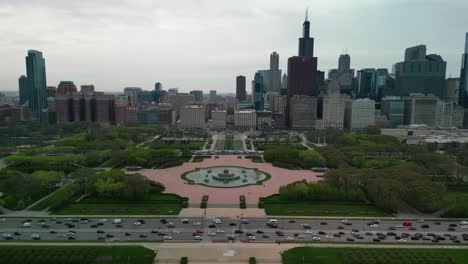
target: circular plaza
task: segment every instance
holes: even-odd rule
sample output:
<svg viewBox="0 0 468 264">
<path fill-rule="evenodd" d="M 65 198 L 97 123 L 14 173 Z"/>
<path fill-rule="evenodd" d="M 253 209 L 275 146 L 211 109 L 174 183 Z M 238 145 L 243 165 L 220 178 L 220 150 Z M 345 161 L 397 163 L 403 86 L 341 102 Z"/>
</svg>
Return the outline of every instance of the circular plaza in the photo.
<svg viewBox="0 0 468 264">
<path fill-rule="evenodd" d="M 189 184 L 197 184 L 210 187 L 221 188 L 235 188 L 250 185 L 261 185 L 266 180 L 270 178 L 269 174 L 262 172 L 257 169 L 245 168 L 246 167 L 224 166 L 216 166 L 218 167 L 199 168 L 182 174 L 182 178 Z"/>
</svg>

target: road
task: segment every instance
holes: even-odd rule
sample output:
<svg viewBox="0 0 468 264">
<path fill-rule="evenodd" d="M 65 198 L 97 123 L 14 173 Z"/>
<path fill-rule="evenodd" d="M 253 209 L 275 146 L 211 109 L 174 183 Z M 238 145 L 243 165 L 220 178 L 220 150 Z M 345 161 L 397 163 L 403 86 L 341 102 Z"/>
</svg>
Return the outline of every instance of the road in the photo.
<svg viewBox="0 0 468 264">
<path fill-rule="evenodd" d="M 30 227 L 22 227 L 25 218 L 8 218 L 0 220 L 0 234 L 11 234 L 13 240 L 32 241 L 31 234 L 39 234 L 41 240 L 50 241 L 64 241 L 68 240 L 85 241 L 95 241 L 104 240 L 109 242 L 116 241 L 154 241 L 163 240 L 164 235 L 170 236 L 173 240 L 185 242 L 194 241 L 193 233 L 197 231 L 203 231 L 203 242 L 218 241 L 227 241 L 227 235 L 232 235 L 234 241 L 248 241 L 248 233 L 255 237 L 255 241 L 270 242 L 288 240 L 303 243 L 307 241 L 324 242 L 348 242 L 347 238 L 354 238 L 356 242 L 372 242 L 377 237 L 376 233 L 388 234 L 390 228 L 403 223 L 402 220 L 383 220 L 375 227 L 368 226 L 369 220 L 353 220 L 351 225 L 344 225 L 340 220 L 294 219 L 278 219 L 278 228 L 270 228 L 266 226 L 267 218 L 248 219 L 248 224 L 240 224 L 240 219 L 232 218 L 220 218 L 223 224 L 213 224 L 212 219 L 194 218 L 189 218 L 189 223 L 182 223 L 179 217 L 165 218 L 168 222 L 172 222 L 174 227 L 170 228 L 161 222 L 161 218 L 147 218 L 143 219 L 145 223 L 140 225 L 134 225 L 138 218 L 123 218 L 120 227 L 112 223 L 113 218 L 109 218 L 104 221 L 100 218 L 88 218 L 90 222 L 86 223 L 78 218 L 68 219 L 31 218 Z M 463 244 L 468 244 L 468 241 L 463 240 L 462 234 L 468 234 L 468 229 L 464 229 L 454 221 L 443 221 L 437 226 L 434 221 L 426 221 L 422 223 L 411 221 L 415 230 L 410 230 L 410 227 L 395 228 L 396 236 L 387 236 L 382 242 L 401 243 L 421 243 L 436 244 L 428 234 L 433 233 L 447 239 L 441 240 L 437 244 L 455 244 L 450 239 L 449 235 L 458 240 Z M 413 240 L 409 237 L 401 241 L 394 238 L 403 234 L 407 233 L 412 236 L 419 232 L 422 237 L 418 240 Z M 448 231 L 449 224 L 457 224 L 453 231 Z M 312 229 L 303 229 L 303 224 L 309 224 Z M 277 236 L 276 231 L 284 232 L 284 236 Z M 240 229 L 244 234 L 235 234 L 235 230 Z M 424 223 L 430 226 L 426 229 L 420 228 Z M 48 227 L 41 227 L 41 219 Z M 353 229 L 357 230 L 354 236 L 351 234 Z M 67 227 L 66 224 L 73 224 L 75 227 Z M 343 232 L 339 237 L 335 237 L 339 232 Z M 421 240 L 425 236 L 430 240 Z M 264 233 L 256 233 L 259 229 Z M 19 231 L 20 235 L 12 235 Z M 1 241 L 8 241 L 3 237 Z"/>
</svg>

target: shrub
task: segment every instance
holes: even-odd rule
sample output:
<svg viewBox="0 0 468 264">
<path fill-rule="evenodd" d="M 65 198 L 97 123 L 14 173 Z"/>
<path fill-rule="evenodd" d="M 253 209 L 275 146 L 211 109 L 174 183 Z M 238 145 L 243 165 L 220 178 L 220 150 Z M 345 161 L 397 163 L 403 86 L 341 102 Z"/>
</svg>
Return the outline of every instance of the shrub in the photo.
<svg viewBox="0 0 468 264">
<path fill-rule="evenodd" d="M 240 198 L 240 209 L 246 209 L 246 199 L 244 195 L 241 195 Z"/>
<path fill-rule="evenodd" d="M 182 257 L 180 260 L 180 264 L 188 264 L 188 257 Z"/>
<path fill-rule="evenodd" d="M 249 260 L 249 264 L 256 264 L 256 258 L 254 257 L 250 257 Z"/>
</svg>

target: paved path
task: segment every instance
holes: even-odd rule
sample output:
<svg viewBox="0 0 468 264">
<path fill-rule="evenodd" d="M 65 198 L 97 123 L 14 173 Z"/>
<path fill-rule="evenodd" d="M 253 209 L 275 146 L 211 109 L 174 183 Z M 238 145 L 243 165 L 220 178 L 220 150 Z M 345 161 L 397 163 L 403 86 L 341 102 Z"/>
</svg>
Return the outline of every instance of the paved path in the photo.
<svg viewBox="0 0 468 264">
<path fill-rule="evenodd" d="M 205 209 L 195 208 L 185 208 L 179 213 L 179 217 L 203 217 L 206 211 L 206 217 L 209 218 L 222 216 L 223 217 L 235 218 L 242 215 L 246 218 L 265 218 L 267 217 L 265 213 L 264 209 L 252 208 L 243 209 L 235 208 L 209 208 Z"/>
<path fill-rule="evenodd" d="M 137 172 L 154 181 L 160 182 L 166 187 L 165 192 L 170 193 L 174 193 L 189 198 L 189 203 L 194 204 L 200 204 L 203 195 L 209 195 L 208 206 L 211 204 L 239 204 L 239 199 L 240 195 L 245 195 L 247 204 L 257 204 L 260 197 L 265 197 L 273 194 L 278 193 L 280 187 L 297 181 L 305 180 L 309 182 L 316 182 L 320 180 L 320 173 L 316 173 L 309 170 L 289 170 L 272 166 L 272 163 L 255 163 L 250 160 L 244 158 L 240 159 L 236 156 L 222 155 L 217 158 L 206 159 L 202 162 L 198 163 L 185 163 L 181 166 L 164 169 L 144 169 Z M 237 188 L 217 188 L 185 184 L 180 176 L 185 172 L 193 170 L 197 168 L 211 167 L 214 166 L 239 166 L 249 168 L 256 168 L 272 175 L 271 179 L 264 182 L 263 185 L 253 185 Z"/>
</svg>

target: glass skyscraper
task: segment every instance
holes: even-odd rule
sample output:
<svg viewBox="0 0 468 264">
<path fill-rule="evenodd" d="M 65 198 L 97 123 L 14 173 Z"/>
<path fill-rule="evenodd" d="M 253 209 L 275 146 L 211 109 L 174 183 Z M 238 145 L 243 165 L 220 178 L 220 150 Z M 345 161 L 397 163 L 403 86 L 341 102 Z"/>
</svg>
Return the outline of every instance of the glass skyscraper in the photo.
<svg viewBox="0 0 468 264">
<path fill-rule="evenodd" d="M 40 119 L 41 110 L 47 108 L 47 93 L 46 74 L 45 61 L 42 55 L 42 52 L 33 50 L 29 50 L 26 59 L 27 81 L 28 92 L 29 118 L 32 121 L 39 121 Z"/>
</svg>

